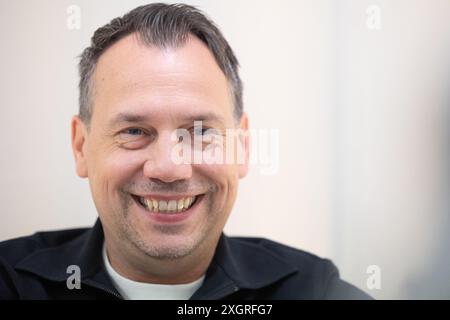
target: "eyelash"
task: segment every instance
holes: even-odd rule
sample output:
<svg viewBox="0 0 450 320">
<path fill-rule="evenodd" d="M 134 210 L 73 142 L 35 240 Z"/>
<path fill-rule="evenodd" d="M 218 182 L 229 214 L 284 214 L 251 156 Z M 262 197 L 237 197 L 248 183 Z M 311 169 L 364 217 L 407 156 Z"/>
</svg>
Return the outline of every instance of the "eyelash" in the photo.
<svg viewBox="0 0 450 320">
<path fill-rule="evenodd" d="M 146 134 L 146 131 L 143 129 L 136 127 L 131 127 L 121 131 L 120 134 L 125 135 L 129 137 L 138 137 L 142 136 Z M 195 127 L 192 127 L 190 130 L 191 132 L 194 136 L 199 135 L 203 137 L 205 134 L 210 128 L 208 127 L 202 127 L 201 133 L 196 133 Z"/>
<path fill-rule="evenodd" d="M 210 128 L 204 127 L 202 127 L 201 135 L 203 136 Z M 191 129 L 191 130 L 194 135 L 198 134 L 195 129 L 197 128 L 194 127 L 192 128 Z"/>
<path fill-rule="evenodd" d="M 133 130 L 134 131 L 140 131 L 141 134 L 144 134 L 145 133 L 143 129 L 137 128 L 128 128 L 122 131 L 122 133 L 128 134 L 134 136 L 137 134 L 132 134 L 127 131 L 129 131 Z"/>
<path fill-rule="evenodd" d="M 127 131 L 131 131 L 132 130 L 137 131 L 135 130 L 142 132 L 140 133 L 145 133 L 143 129 L 137 128 L 130 128 L 123 130 L 122 133 L 127 133 Z M 211 128 L 204 128 L 203 126 L 201 134 L 203 135 Z M 192 128 L 191 131 L 195 133 L 195 128 Z M 135 134 L 130 134 L 133 135 Z"/>
</svg>

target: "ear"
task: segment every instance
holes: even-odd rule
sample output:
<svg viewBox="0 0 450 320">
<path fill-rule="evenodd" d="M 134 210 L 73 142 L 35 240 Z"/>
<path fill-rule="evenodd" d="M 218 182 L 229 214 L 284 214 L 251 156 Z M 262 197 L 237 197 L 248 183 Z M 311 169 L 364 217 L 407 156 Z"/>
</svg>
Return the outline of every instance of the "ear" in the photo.
<svg viewBox="0 0 450 320">
<path fill-rule="evenodd" d="M 86 156 L 87 140 L 87 130 L 85 125 L 81 119 L 77 116 L 73 116 L 71 123 L 71 132 L 72 148 L 76 164 L 76 171 L 78 175 L 82 178 L 88 177 L 87 162 Z"/>
<path fill-rule="evenodd" d="M 249 166 L 250 143 L 250 135 L 249 128 L 248 117 L 246 113 L 243 113 L 240 120 L 239 128 L 243 133 L 240 138 L 241 139 L 240 144 L 241 142 L 242 149 L 240 150 L 244 151 L 244 163 L 240 164 L 239 163 L 239 168 L 238 175 L 239 173 L 239 178 L 242 178 L 246 176 L 248 172 Z"/>
</svg>

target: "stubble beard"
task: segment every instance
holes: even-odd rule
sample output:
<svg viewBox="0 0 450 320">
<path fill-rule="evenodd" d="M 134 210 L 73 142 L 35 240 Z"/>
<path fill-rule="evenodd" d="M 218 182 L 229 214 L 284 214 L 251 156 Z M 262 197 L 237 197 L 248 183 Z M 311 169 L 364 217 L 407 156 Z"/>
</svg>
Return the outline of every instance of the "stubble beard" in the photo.
<svg viewBox="0 0 450 320">
<path fill-rule="evenodd" d="M 184 225 L 170 226 L 158 225 L 152 226 L 152 230 L 148 230 L 148 232 L 158 233 L 161 239 L 167 237 L 169 241 L 158 241 L 158 243 L 152 243 L 137 231 L 137 227 L 133 226 L 133 221 L 130 212 L 134 201 L 129 194 L 122 193 L 121 196 L 121 212 L 117 212 L 117 216 L 119 231 L 119 237 L 120 241 L 125 241 L 129 243 L 145 255 L 154 259 L 163 260 L 176 260 L 193 254 L 205 241 L 209 234 L 208 231 L 212 229 L 217 214 L 212 211 L 212 199 L 205 194 L 204 198 L 207 215 L 206 221 L 201 228 L 189 237 L 184 237 L 183 242 L 177 241 L 171 244 L 170 237 L 175 237 L 183 232 Z"/>
</svg>

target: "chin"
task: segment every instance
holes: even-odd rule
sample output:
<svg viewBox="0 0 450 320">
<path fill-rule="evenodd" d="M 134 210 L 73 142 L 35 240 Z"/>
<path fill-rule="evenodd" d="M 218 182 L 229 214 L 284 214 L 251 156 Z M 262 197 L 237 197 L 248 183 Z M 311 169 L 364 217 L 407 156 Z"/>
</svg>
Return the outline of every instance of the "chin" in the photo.
<svg viewBox="0 0 450 320">
<path fill-rule="evenodd" d="M 191 237 L 185 237 L 178 235 L 173 235 L 169 236 L 165 235 L 159 239 L 148 240 L 142 241 L 135 241 L 135 245 L 137 246 L 139 250 L 146 254 L 147 256 L 158 259 L 177 259 L 185 257 L 193 254 L 199 245 L 198 240 Z"/>
</svg>

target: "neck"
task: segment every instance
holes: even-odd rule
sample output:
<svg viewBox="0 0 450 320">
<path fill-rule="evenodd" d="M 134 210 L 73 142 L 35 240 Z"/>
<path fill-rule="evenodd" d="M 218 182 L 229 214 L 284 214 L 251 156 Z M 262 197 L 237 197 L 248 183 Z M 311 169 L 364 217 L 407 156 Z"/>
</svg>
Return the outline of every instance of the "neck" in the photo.
<svg viewBox="0 0 450 320">
<path fill-rule="evenodd" d="M 123 248 L 123 241 L 120 248 L 113 240 L 105 235 L 107 255 L 110 263 L 116 272 L 125 277 L 134 281 L 158 284 L 182 284 L 192 282 L 198 279 L 205 274 L 213 258 L 216 246 L 205 247 L 204 245 L 200 245 L 193 253 L 181 258 L 173 259 L 160 259 L 148 256 L 133 245 L 129 245 L 131 248 Z M 217 244 L 218 241 L 204 241 L 204 243 L 212 243 Z"/>
</svg>

